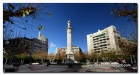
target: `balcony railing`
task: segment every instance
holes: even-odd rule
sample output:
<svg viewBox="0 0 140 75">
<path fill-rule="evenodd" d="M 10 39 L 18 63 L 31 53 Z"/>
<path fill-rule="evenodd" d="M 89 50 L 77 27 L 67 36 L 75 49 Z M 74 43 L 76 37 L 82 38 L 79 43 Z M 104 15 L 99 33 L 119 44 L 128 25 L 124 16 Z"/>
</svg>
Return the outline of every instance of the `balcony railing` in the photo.
<svg viewBox="0 0 140 75">
<path fill-rule="evenodd" d="M 105 40 L 107 38 L 102 38 L 102 40 Z"/>
</svg>

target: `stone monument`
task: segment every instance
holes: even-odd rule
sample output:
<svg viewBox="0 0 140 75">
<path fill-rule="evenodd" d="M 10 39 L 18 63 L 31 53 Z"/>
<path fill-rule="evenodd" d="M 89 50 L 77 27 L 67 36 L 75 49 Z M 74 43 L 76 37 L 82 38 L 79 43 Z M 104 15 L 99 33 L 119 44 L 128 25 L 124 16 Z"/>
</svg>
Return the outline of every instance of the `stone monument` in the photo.
<svg viewBox="0 0 140 75">
<path fill-rule="evenodd" d="M 69 19 L 68 23 L 67 32 L 67 45 L 66 58 L 65 63 L 72 64 L 70 63 L 74 63 L 74 52 L 72 50 L 72 27 L 69 25 L 71 25 L 71 21 Z"/>
</svg>

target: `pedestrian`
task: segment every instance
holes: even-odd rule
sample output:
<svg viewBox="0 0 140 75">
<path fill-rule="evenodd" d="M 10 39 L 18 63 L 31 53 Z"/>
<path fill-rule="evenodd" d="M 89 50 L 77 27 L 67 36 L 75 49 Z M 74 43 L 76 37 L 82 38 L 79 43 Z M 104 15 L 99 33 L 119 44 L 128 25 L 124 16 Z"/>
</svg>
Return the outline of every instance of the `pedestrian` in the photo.
<svg viewBox="0 0 140 75">
<path fill-rule="evenodd" d="M 118 61 L 120 65 L 122 63 L 120 59 L 119 61 Z"/>
<path fill-rule="evenodd" d="M 87 62 L 88 67 L 90 65 L 90 61 L 89 60 L 86 60 Z"/>
<path fill-rule="evenodd" d="M 122 61 L 124 65 L 126 63 L 125 59 Z"/>
<path fill-rule="evenodd" d="M 47 67 L 48 67 L 50 63 L 49 62 L 48 60 L 47 62 Z"/>
<path fill-rule="evenodd" d="M 95 60 L 93 60 L 93 65 L 95 62 Z"/>
<path fill-rule="evenodd" d="M 111 60 L 109 62 L 111 65 Z"/>
</svg>

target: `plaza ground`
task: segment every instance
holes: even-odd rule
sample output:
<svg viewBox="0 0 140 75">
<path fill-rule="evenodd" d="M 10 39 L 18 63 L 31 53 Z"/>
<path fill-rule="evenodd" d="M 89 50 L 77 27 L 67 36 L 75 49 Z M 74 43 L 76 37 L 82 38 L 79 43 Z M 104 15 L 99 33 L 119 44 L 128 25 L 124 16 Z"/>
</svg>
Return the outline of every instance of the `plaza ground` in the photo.
<svg viewBox="0 0 140 75">
<path fill-rule="evenodd" d="M 100 73 L 104 72 L 111 73 L 117 73 L 115 72 L 121 73 L 119 72 L 124 73 L 129 73 L 127 72 L 133 73 L 133 72 L 130 68 L 118 67 L 108 67 L 110 66 L 106 67 L 108 66 L 102 67 L 93 66 L 83 65 L 75 65 L 71 68 L 67 68 L 69 67 L 66 65 L 52 65 L 46 66 L 46 64 L 40 64 L 42 65 L 38 64 L 32 64 L 34 65 L 24 64 L 26 65 L 21 65 L 18 67 L 13 67 L 13 65 L 5 65 L 3 66 L 4 70 L 3 69 L 4 73 L 8 73 L 5 69 L 11 68 L 15 68 L 15 72 L 13 73 L 64 73 L 71 72 L 75 73 L 77 72 L 81 72 L 86 73 L 84 72 L 96 73 Z"/>
</svg>

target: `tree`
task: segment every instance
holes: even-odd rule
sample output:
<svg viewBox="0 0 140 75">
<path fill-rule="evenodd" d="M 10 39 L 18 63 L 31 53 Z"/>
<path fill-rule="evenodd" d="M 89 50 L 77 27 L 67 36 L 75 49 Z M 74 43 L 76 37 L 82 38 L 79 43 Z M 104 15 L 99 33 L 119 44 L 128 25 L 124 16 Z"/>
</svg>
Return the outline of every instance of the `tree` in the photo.
<svg viewBox="0 0 140 75">
<path fill-rule="evenodd" d="M 48 56 L 46 51 L 39 50 L 35 50 L 37 51 L 33 52 L 32 56 L 34 60 L 38 61 L 39 60 L 40 61 L 41 60 L 43 64 L 43 60 L 46 60 Z"/>
<path fill-rule="evenodd" d="M 14 24 L 15 21 L 11 18 L 13 17 L 20 18 L 27 18 L 28 19 L 30 17 L 34 19 L 38 18 L 38 15 L 42 14 L 46 15 L 44 14 L 48 15 L 49 18 L 51 13 L 49 12 L 51 11 L 47 12 L 43 11 L 45 7 L 46 8 L 53 7 L 53 4 L 52 6 L 48 4 L 44 3 L 4 3 L 3 6 L 3 23 L 5 24 L 7 22 L 11 22 L 9 23 Z M 28 22 L 28 20 L 25 21 Z M 42 13 L 43 12 L 45 13 Z"/>
<path fill-rule="evenodd" d="M 18 38 L 13 38 L 15 39 L 10 39 L 9 38 L 8 43 L 7 42 L 6 44 L 7 40 L 4 40 L 4 47 L 5 51 L 10 57 L 10 59 L 9 64 L 13 63 L 12 62 L 13 57 L 18 54 L 25 53 L 23 52 L 27 53 L 29 51 L 30 47 L 30 43 L 25 40 L 26 39 Z"/>
<path fill-rule="evenodd" d="M 8 51 L 7 53 L 4 49 L 3 56 L 6 60 L 5 59 L 5 64 L 7 64 L 7 60 L 11 57 L 10 56 L 8 53 Z"/>
<path fill-rule="evenodd" d="M 60 54 L 60 60 L 64 62 L 66 57 L 66 52 L 64 51 L 63 50 Z"/>
<path fill-rule="evenodd" d="M 43 16 L 41 15 L 48 17 L 46 16 L 50 17 L 51 13 L 50 9 L 49 11 L 45 8 L 52 8 L 53 6 L 54 5 L 43 3 L 3 3 L 3 29 L 4 39 L 10 38 L 12 37 L 8 37 L 12 34 L 15 34 L 16 33 L 18 29 L 25 31 L 29 31 L 31 32 L 35 31 L 32 29 L 36 29 L 39 25 L 37 25 L 37 22 L 41 23 L 38 21 L 45 22 L 46 22 L 46 19 L 41 17 Z M 42 24 L 41 26 L 43 26 Z"/>
<path fill-rule="evenodd" d="M 77 62 L 81 62 L 82 58 L 79 56 L 75 54 L 74 57 Z"/>
<path fill-rule="evenodd" d="M 129 21 L 133 20 L 137 26 L 138 22 L 138 4 L 136 3 L 115 3 L 115 5 L 114 3 L 115 7 L 111 12 L 111 14 L 117 15 L 115 16 L 118 18 L 122 16 L 123 17 L 127 17 L 128 18 L 128 22 Z"/>
<path fill-rule="evenodd" d="M 28 56 L 28 53 L 26 52 L 25 52 L 15 55 L 17 58 L 21 59 L 21 64 L 24 64 L 24 58 L 25 60 Z"/>
<path fill-rule="evenodd" d="M 130 59 L 130 55 L 134 55 L 137 59 L 137 42 L 129 40 L 126 39 L 126 38 L 122 38 L 118 40 L 119 42 L 118 41 L 119 46 L 121 49 L 121 55 L 124 57 L 122 58 L 129 59 Z"/>
</svg>

